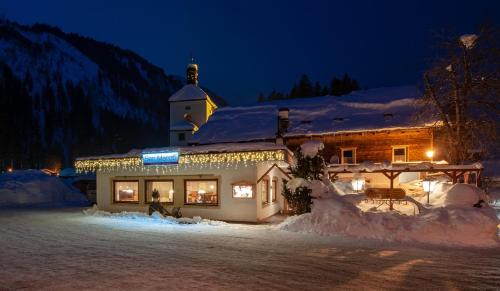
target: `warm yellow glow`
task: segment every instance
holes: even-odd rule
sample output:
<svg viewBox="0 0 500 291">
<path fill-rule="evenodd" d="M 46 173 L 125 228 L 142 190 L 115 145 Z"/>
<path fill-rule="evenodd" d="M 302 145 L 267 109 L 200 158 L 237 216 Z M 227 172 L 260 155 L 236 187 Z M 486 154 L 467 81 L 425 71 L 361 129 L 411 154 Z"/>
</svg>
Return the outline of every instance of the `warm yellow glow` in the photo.
<svg viewBox="0 0 500 291">
<path fill-rule="evenodd" d="M 12 172 L 13 170 L 13 169 L 9 167 L 7 170 L 7 172 Z"/>
<path fill-rule="evenodd" d="M 428 150 L 426 153 L 426 155 L 428 158 L 432 158 L 434 155 L 434 151 L 432 150 Z"/>
<path fill-rule="evenodd" d="M 272 161 L 284 161 L 285 157 L 284 151 L 281 150 L 277 151 L 268 151 L 246 152 L 222 153 L 193 154 L 186 155 L 182 155 L 179 159 L 179 164 L 196 164 L 219 163 L 251 162 Z"/>
<path fill-rule="evenodd" d="M 93 172 L 97 170 L 113 168 L 128 168 L 136 166 L 142 166 L 143 164 L 141 157 L 128 157 L 126 158 L 120 158 L 98 159 L 76 160 L 74 165 L 76 170 L 79 172 Z"/>
<path fill-rule="evenodd" d="M 179 165 L 193 165 L 201 167 L 212 164 L 219 165 L 227 165 L 237 163 L 259 162 L 270 161 L 285 161 L 285 154 L 284 150 L 269 150 L 267 151 L 235 152 L 225 153 L 214 153 L 192 154 L 180 155 L 178 162 Z M 139 157 L 128 157 L 124 158 L 91 159 L 83 160 L 77 160 L 74 165 L 76 170 L 79 172 L 93 172 L 99 170 L 122 169 L 129 169 L 143 167 L 143 160 Z"/>
</svg>

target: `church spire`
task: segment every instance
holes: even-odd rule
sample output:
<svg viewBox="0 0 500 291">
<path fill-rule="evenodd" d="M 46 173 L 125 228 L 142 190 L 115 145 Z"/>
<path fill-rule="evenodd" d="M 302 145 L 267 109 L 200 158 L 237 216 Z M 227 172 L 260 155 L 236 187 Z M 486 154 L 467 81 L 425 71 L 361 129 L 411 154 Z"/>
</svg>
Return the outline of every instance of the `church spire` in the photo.
<svg viewBox="0 0 500 291">
<path fill-rule="evenodd" d="M 186 72 L 187 83 L 189 84 L 198 85 L 198 65 L 194 62 L 194 58 L 191 58 L 191 62 L 189 63 L 187 67 Z"/>
</svg>

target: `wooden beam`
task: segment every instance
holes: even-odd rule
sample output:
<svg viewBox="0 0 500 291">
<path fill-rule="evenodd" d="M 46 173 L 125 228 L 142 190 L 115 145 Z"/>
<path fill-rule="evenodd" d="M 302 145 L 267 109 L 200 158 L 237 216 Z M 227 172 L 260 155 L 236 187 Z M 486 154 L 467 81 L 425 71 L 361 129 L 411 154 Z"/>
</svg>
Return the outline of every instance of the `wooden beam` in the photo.
<svg viewBox="0 0 500 291">
<path fill-rule="evenodd" d="M 256 183 L 258 184 L 271 170 L 275 167 L 279 170 L 286 176 L 288 180 L 290 180 L 293 178 L 289 175 L 283 170 L 275 163 L 258 179 Z"/>
</svg>

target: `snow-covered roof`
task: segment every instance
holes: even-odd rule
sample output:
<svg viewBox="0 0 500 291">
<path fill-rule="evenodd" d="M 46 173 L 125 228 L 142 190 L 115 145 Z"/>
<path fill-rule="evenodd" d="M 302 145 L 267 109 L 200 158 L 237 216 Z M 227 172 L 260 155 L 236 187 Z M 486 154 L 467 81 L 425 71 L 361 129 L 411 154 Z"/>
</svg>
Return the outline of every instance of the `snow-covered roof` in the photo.
<svg viewBox="0 0 500 291">
<path fill-rule="evenodd" d="M 171 96 L 169 99 L 170 102 L 181 101 L 199 100 L 203 100 L 207 99 L 208 95 L 205 91 L 198 86 L 193 84 L 187 84 L 182 88 Z"/>
<path fill-rule="evenodd" d="M 181 155 L 204 154 L 209 153 L 239 152 L 260 151 L 284 150 L 291 153 L 289 149 L 285 146 L 269 142 L 255 142 L 251 143 L 230 143 L 190 146 L 169 147 L 138 149 L 134 149 L 124 154 L 117 154 L 97 156 L 80 157 L 75 160 L 86 160 L 109 159 L 115 159 L 137 157 L 141 157 L 143 153 L 151 153 L 169 151 L 178 151 L 180 156 Z"/>
<path fill-rule="evenodd" d="M 347 173 L 372 172 L 388 170 L 397 171 L 414 171 L 416 172 L 421 171 L 456 170 L 460 170 L 475 171 L 484 169 L 483 165 L 478 162 L 473 164 L 467 165 L 451 165 L 444 161 L 438 162 L 400 163 L 394 163 L 392 164 L 384 162 L 385 163 L 374 163 L 367 161 L 360 164 L 352 165 L 334 164 L 328 165 L 328 171 L 335 173 L 341 173 L 345 172 Z"/>
<path fill-rule="evenodd" d="M 427 126 L 430 122 L 414 121 L 413 116 L 417 108 L 415 100 L 423 94 L 414 86 L 403 86 L 401 87 L 391 87 L 357 91 L 350 94 L 338 97 L 332 96 L 283 100 L 263 103 L 255 106 L 239 107 L 227 107 L 216 110 L 207 123 L 196 132 L 192 141 L 202 144 L 229 142 L 237 142 L 263 140 L 275 139 L 277 128 L 277 117 L 278 109 L 284 107 L 289 108 L 289 118 L 290 124 L 286 136 L 309 135 L 317 135 L 356 131 L 363 131 Z"/>
</svg>

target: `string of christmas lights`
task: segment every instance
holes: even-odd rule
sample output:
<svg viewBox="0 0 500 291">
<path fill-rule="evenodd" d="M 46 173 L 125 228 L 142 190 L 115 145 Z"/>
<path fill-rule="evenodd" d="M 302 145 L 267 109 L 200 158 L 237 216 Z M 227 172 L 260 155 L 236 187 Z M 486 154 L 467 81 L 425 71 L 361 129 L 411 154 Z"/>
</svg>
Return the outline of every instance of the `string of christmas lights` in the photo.
<svg viewBox="0 0 500 291">
<path fill-rule="evenodd" d="M 214 169 L 237 167 L 241 165 L 246 166 L 257 162 L 274 161 L 280 162 L 285 160 L 286 156 L 284 150 L 275 150 L 271 151 L 232 152 L 224 153 L 185 154 L 180 156 L 178 164 L 172 165 L 160 165 L 144 166 L 143 161 L 141 157 L 112 158 L 96 159 L 77 160 L 74 165 L 77 172 L 94 172 L 99 171 L 110 172 L 114 170 L 124 169 L 138 171 L 145 171 L 149 172 L 153 170 L 158 173 L 173 172 L 183 169 L 201 169 L 205 168 Z"/>
</svg>

